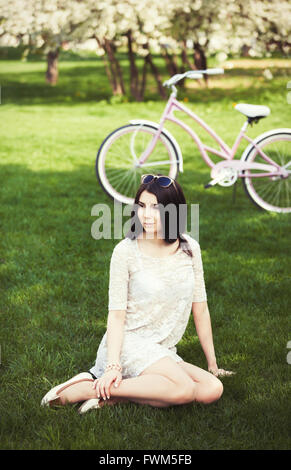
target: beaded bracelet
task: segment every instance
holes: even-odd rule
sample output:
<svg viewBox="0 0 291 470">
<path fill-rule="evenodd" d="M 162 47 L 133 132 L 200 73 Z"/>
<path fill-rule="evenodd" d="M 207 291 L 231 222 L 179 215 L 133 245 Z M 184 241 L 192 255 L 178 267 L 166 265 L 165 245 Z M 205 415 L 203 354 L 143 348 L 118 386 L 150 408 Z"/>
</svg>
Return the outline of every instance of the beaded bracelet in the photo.
<svg viewBox="0 0 291 470">
<path fill-rule="evenodd" d="M 108 364 L 105 369 L 105 373 L 106 372 L 110 370 L 115 369 L 121 372 L 122 370 L 122 368 L 120 364 L 116 363 L 110 363 L 112 364 Z"/>
</svg>

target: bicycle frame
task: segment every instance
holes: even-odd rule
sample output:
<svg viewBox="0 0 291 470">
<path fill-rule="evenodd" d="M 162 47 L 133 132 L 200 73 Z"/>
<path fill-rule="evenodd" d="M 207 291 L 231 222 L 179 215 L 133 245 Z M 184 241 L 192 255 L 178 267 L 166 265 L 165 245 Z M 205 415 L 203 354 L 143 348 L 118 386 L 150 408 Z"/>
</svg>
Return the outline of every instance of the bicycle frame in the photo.
<svg viewBox="0 0 291 470">
<path fill-rule="evenodd" d="M 279 176 L 287 176 L 286 170 L 283 169 L 266 155 L 252 139 L 247 136 L 245 132 L 248 126 L 247 120 L 242 127 L 231 149 L 227 144 L 217 135 L 215 131 L 193 112 L 188 108 L 176 99 L 176 94 L 172 93 L 169 98 L 161 118 L 157 132 L 148 146 L 139 159 L 138 164 L 142 165 L 152 152 L 158 140 L 166 121 L 171 121 L 179 126 L 188 133 L 197 145 L 202 157 L 207 165 L 212 169 L 217 166 L 230 166 L 238 171 L 238 177 L 243 177 L 250 176 L 241 172 L 248 169 L 253 169 L 265 171 L 265 173 L 252 173 L 252 177 Z M 186 124 L 174 116 L 174 111 L 181 111 L 185 113 L 200 125 L 220 146 L 220 151 L 203 144 L 197 134 Z M 262 157 L 268 164 L 253 163 L 240 160 L 233 160 L 240 143 L 244 139 L 254 146 Z M 207 152 L 214 154 L 227 161 L 232 161 L 232 164 L 221 162 L 216 164 L 212 161 Z"/>
</svg>

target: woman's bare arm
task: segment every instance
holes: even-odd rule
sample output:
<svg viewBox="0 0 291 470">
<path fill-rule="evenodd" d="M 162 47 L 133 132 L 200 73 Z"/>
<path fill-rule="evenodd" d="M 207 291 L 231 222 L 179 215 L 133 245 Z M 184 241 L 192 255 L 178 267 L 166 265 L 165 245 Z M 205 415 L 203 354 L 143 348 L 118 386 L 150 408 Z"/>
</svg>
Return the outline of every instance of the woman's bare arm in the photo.
<svg viewBox="0 0 291 470">
<path fill-rule="evenodd" d="M 208 309 L 207 300 L 202 302 L 193 302 L 192 307 L 193 317 L 195 325 L 199 340 L 207 360 L 208 366 L 208 370 L 217 376 L 232 375 L 235 373 L 233 372 L 218 368 L 214 348 L 212 330 L 210 314 Z"/>
<path fill-rule="evenodd" d="M 107 324 L 107 365 L 114 363 L 120 363 L 120 354 L 123 340 L 124 328 L 124 324 L 126 312 L 125 310 L 110 310 L 108 315 Z M 103 376 L 95 380 L 93 386 L 96 390 L 96 394 L 99 399 L 100 396 L 105 400 L 110 398 L 110 390 L 113 383 L 115 387 L 119 386 L 122 380 L 122 372 L 115 368 L 104 372 Z"/>
<path fill-rule="evenodd" d="M 193 302 L 192 305 L 193 318 L 200 343 L 205 354 L 208 365 L 208 369 L 217 367 L 213 341 L 211 322 L 210 316 L 208 308 L 207 301 L 201 302 Z"/>
<path fill-rule="evenodd" d="M 123 339 L 124 324 L 125 320 L 126 310 L 110 310 L 108 315 L 107 324 L 107 363 L 119 363 L 120 359 L 120 353 L 122 345 Z"/>
</svg>

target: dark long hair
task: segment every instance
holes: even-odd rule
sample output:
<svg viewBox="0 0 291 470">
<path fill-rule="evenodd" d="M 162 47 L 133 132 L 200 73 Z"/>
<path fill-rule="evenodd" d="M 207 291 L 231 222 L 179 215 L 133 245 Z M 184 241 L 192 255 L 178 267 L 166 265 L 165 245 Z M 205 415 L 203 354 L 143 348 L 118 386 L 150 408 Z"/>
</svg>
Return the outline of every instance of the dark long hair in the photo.
<svg viewBox="0 0 291 470">
<path fill-rule="evenodd" d="M 167 188 L 160 187 L 156 180 L 153 180 L 149 183 L 141 184 L 137 191 L 135 198 L 131 215 L 131 227 L 125 237 L 133 240 L 137 238 L 140 233 L 144 231 L 137 214 L 139 198 L 141 194 L 144 190 L 156 196 L 159 205 L 165 207 L 169 205 L 174 205 L 176 210 L 174 211 L 176 220 L 172 221 L 169 220 L 169 213 L 165 210 L 165 217 L 161 217 L 161 220 L 163 232 L 163 238 L 168 245 L 173 244 L 178 238 L 179 242 L 179 246 L 185 253 L 191 257 L 193 256 L 191 248 L 188 242 L 182 235 L 186 230 L 186 226 L 187 216 L 186 212 L 187 204 L 183 191 L 179 183 L 176 181 Z M 173 233 L 172 227 L 175 227 L 174 234 Z M 170 239 L 170 235 L 174 235 Z M 182 205 L 182 212 L 180 205 Z M 171 232 L 170 229 L 170 223 L 171 225 Z"/>
</svg>

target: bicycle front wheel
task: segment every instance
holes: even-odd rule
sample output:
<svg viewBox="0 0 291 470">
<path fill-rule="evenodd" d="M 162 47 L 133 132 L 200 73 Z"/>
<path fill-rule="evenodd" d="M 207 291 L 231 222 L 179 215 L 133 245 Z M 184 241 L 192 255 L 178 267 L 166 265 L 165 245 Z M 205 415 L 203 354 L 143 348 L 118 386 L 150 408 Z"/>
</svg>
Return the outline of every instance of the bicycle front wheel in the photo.
<svg viewBox="0 0 291 470">
<path fill-rule="evenodd" d="M 111 133 L 103 142 L 99 149 L 96 160 L 96 172 L 99 183 L 105 192 L 113 199 L 125 204 L 133 204 L 135 195 L 140 184 L 142 174 L 151 173 L 155 174 L 160 173 L 176 179 L 179 171 L 179 166 L 178 153 L 172 140 L 162 131 L 157 142 L 153 150 L 143 164 L 139 164 L 138 161 L 150 144 L 157 131 L 156 128 L 147 124 L 130 124 L 117 129 Z"/>
<path fill-rule="evenodd" d="M 261 141 L 257 142 L 257 146 L 275 163 L 286 169 L 289 173 L 287 177 L 275 176 L 256 177 L 255 175 L 263 172 L 260 170 L 254 170 L 248 169 L 243 172 L 246 176 L 242 178 L 243 183 L 247 194 L 254 203 L 261 208 L 268 211 L 280 213 L 291 213 L 291 131 L 287 130 L 286 131 L 276 132 L 268 136 L 264 137 Z M 244 161 L 255 163 L 270 163 L 259 154 L 258 148 L 252 147 Z"/>
</svg>

